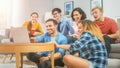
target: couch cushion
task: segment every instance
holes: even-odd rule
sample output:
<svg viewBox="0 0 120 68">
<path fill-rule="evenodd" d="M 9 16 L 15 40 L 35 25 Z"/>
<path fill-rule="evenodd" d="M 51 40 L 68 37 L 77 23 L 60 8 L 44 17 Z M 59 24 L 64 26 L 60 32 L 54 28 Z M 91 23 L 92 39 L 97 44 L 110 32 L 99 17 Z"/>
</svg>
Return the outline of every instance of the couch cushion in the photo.
<svg viewBox="0 0 120 68">
<path fill-rule="evenodd" d="M 116 44 L 111 44 L 111 51 L 109 52 L 114 53 L 120 53 L 120 43 Z"/>
<path fill-rule="evenodd" d="M 120 68 L 120 59 L 115 59 L 109 58 L 108 60 L 108 64 L 107 68 Z"/>
<path fill-rule="evenodd" d="M 110 53 L 109 56 L 109 58 L 115 58 L 120 59 L 120 53 Z"/>
</svg>

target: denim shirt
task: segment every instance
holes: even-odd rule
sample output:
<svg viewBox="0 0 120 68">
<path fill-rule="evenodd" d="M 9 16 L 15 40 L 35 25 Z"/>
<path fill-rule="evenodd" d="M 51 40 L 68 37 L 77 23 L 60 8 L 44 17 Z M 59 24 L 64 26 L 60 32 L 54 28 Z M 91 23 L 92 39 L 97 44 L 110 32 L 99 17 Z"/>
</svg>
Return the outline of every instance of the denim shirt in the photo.
<svg viewBox="0 0 120 68">
<path fill-rule="evenodd" d="M 61 33 L 66 36 L 70 34 L 68 33 L 73 34 L 74 34 L 74 30 L 71 24 L 70 25 L 70 21 L 65 18 L 61 18 L 60 25 L 59 26 L 61 27 L 58 28 L 60 33 Z"/>
<path fill-rule="evenodd" d="M 37 36 L 36 38 L 37 42 L 51 42 L 51 37 L 49 33 L 48 32 L 40 36 Z M 59 33 L 58 32 L 57 38 L 56 36 L 55 41 L 59 44 L 67 44 L 67 39 L 63 34 Z M 63 57 L 65 54 L 65 50 L 60 48 L 55 48 L 54 52 L 55 51 L 54 53 L 60 52 L 62 55 Z M 46 56 L 50 55 L 49 54 L 49 52 L 42 52 L 41 55 Z M 49 45 L 48 44 L 48 46 L 49 46 Z"/>
</svg>

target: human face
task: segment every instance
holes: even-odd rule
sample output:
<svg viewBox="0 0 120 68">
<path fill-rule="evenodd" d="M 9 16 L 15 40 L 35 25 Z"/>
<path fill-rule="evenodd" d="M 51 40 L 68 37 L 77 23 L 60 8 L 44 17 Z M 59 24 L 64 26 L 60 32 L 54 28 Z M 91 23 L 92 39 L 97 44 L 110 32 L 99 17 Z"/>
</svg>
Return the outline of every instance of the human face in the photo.
<svg viewBox="0 0 120 68">
<path fill-rule="evenodd" d="M 73 17 L 75 21 L 75 22 L 79 22 L 80 21 L 82 16 L 78 11 L 74 11 L 73 13 Z"/>
<path fill-rule="evenodd" d="M 59 21 L 61 17 L 61 13 L 58 13 L 58 11 L 54 11 L 52 15 L 53 15 L 53 18 L 58 21 L 58 19 Z"/>
<path fill-rule="evenodd" d="M 39 17 L 35 14 L 32 14 L 31 16 L 31 20 L 32 22 L 36 22 L 38 18 Z"/>
<path fill-rule="evenodd" d="M 50 35 L 55 33 L 55 32 L 57 28 L 57 26 L 53 24 L 53 21 L 49 21 L 47 22 L 46 23 L 46 27 L 47 31 Z"/>
<path fill-rule="evenodd" d="M 83 33 L 84 29 L 84 28 L 83 24 L 79 23 L 78 26 L 78 34 L 81 35 Z"/>
<path fill-rule="evenodd" d="M 92 16 L 93 14 L 94 19 L 98 21 L 101 20 L 102 16 L 103 13 L 98 9 L 96 9 L 92 11 Z"/>
</svg>

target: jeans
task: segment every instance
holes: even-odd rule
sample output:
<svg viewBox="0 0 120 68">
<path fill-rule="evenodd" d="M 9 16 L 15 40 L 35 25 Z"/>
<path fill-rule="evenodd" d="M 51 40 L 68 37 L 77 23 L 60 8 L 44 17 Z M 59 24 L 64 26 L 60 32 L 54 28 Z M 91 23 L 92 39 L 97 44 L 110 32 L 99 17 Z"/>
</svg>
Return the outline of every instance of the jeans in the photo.
<svg viewBox="0 0 120 68">
<path fill-rule="evenodd" d="M 46 61 L 44 63 L 40 64 L 39 62 L 41 62 L 39 61 L 39 58 L 43 57 L 43 56 L 40 55 L 36 53 L 29 53 L 27 54 L 27 57 L 30 61 L 35 62 L 38 68 L 51 68 L 51 61 L 48 60 L 48 61 Z M 64 67 L 64 64 L 63 62 L 62 59 L 58 59 L 54 61 L 54 64 L 55 66 L 61 66 Z M 44 57 L 46 57 L 44 56 Z"/>
</svg>

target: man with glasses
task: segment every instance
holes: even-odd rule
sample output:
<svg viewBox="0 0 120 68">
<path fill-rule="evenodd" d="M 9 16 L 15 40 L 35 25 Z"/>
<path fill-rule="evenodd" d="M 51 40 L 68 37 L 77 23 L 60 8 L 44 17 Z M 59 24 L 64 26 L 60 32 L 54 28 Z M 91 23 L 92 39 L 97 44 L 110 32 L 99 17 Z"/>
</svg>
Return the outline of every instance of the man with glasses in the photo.
<svg viewBox="0 0 120 68">
<path fill-rule="evenodd" d="M 62 18 L 61 15 L 61 9 L 57 8 L 54 8 L 52 11 L 53 18 L 58 22 L 58 26 L 57 30 L 61 33 L 66 36 L 70 34 L 74 34 L 74 31 L 72 25 L 71 25 L 69 20 L 66 19 L 68 18 Z"/>
</svg>

